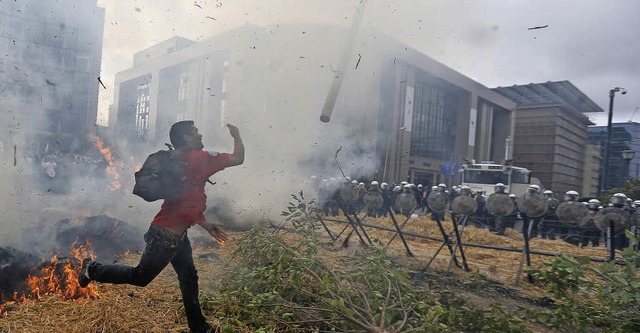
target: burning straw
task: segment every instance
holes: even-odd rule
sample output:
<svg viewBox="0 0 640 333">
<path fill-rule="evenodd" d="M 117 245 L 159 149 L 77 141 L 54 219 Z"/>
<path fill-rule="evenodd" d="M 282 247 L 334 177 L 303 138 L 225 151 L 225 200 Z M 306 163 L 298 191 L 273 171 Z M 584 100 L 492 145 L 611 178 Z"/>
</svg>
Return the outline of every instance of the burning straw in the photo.
<svg viewBox="0 0 640 333">
<path fill-rule="evenodd" d="M 62 300 L 85 299 L 91 299 L 97 297 L 99 294 L 95 286 L 90 286 L 86 288 L 81 288 L 78 284 L 78 272 L 80 264 L 83 258 L 89 257 L 93 257 L 93 253 L 87 249 L 92 245 L 87 241 L 84 245 L 80 245 L 78 239 L 72 244 L 70 253 L 71 257 L 65 257 L 55 256 L 49 260 L 43 260 L 39 267 L 34 268 L 24 283 L 18 284 L 24 286 L 19 290 L 14 290 L 11 299 L 4 299 L 0 303 L 0 316 L 5 317 L 9 309 L 13 308 L 18 304 L 27 302 L 29 300 L 38 300 L 53 296 Z"/>
</svg>

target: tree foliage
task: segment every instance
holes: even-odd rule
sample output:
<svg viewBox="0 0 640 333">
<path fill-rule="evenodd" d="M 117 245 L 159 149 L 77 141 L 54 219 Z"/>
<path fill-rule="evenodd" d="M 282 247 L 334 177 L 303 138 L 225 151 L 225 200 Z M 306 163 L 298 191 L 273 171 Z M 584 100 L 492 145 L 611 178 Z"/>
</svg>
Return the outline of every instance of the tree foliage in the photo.
<svg viewBox="0 0 640 333">
<path fill-rule="evenodd" d="M 542 322 L 562 331 L 573 332 L 577 330 L 596 329 L 603 332 L 640 332 L 640 283 L 638 269 L 640 258 L 633 249 L 637 241 L 629 231 L 626 235 L 632 239 L 631 246 L 622 251 L 623 263 L 610 262 L 602 264 L 598 267 L 592 264 L 588 257 L 574 257 L 563 255 L 545 263 L 542 269 L 534 269 L 530 271 L 538 282 L 549 288 L 556 300 L 553 308 L 540 312 L 529 311 L 528 317 L 533 321 Z"/>
</svg>

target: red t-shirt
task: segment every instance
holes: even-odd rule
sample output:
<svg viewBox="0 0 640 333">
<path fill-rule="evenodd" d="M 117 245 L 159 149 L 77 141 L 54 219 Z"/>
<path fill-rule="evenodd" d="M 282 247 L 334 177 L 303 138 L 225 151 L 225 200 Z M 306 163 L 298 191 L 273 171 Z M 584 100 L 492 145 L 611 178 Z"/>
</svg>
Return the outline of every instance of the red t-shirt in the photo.
<svg viewBox="0 0 640 333">
<path fill-rule="evenodd" d="M 196 150 L 182 152 L 186 162 L 184 182 L 187 188 L 179 199 L 170 201 L 165 200 L 159 212 L 152 221 L 152 225 L 163 227 L 193 226 L 205 220 L 204 212 L 206 208 L 206 201 L 207 197 L 204 190 L 207 179 L 217 172 L 224 169 L 229 159 L 229 154 L 210 151 Z"/>
</svg>

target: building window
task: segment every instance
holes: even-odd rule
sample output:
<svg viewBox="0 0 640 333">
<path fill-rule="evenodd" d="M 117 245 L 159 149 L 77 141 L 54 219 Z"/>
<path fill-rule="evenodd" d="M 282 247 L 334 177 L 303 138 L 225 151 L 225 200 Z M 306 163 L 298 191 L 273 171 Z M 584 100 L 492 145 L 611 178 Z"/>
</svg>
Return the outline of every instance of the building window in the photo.
<svg viewBox="0 0 640 333">
<path fill-rule="evenodd" d="M 451 142 L 446 142 L 450 130 L 450 126 L 446 120 L 445 115 L 445 93 L 435 87 L 425 85 L 417 83 L 415 88 L 413 118 L 412 122 L 410 154 L 416 156 L 444 159 L 448 158 L 447 154 L 450 149 Z"/>
<path fill-rule="evenodd" d="M 66 28 L 68 29 L 61 30 L 62 47 L 65 48 L 76 48 L 77 46 L 77 35 L 75 31 L 75 30 Z"/>
<path fill-rule="evenodd" d="M 146 83 L 138 86 L 137 90 L 136 109 L 136 136 L 143 140 L 147 140 L 148 131 L 149 125 L 149 111 L 150 89 L 150 83 Z"/>
<path fill-rule="evenodd" d="M 90 59 L 88 56 L 84 56 L 78 55 L 76 58 L 76 71 L 86 73 L 90 72 Z"/>
<path fill-rule="evenodd" d="M 188 98 L 189 80 L 188 75 L 185 73 L 181 74 L 180 75 L 180 82 L 178 95 L 178 99 L 179 101 L 183 101 L 187 99 Z"/>
<path fill-rule="evenodd" d="M 225 126 L 227 117 L 228 108 L 228 104 L 226 99 L 221 99 L 221 103 L 220 118 L 221 127 Z"/>
<path fill-rule="evenodd" d="M 75 53 L 74 52 L 69 50 L 65 50 L 64 52 L 63 50 L 63 67 L 64 69 L 73 70 L 75 69 L 76 57 Z"/>
</svg>

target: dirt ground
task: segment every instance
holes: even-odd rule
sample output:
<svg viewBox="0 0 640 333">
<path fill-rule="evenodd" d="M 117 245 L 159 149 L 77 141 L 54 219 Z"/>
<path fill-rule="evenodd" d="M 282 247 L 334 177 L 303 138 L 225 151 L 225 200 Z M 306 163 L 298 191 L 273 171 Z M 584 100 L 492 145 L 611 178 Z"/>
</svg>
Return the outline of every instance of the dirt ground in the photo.
<svg viewBox="0 0 640 333">
<path fill-rule="evenodd" d="M 8 315 L 0 320 L 0 332 L 141 332 L 189 332 L 181 305 L 179 288 L 175 274 L 171 268 L 167 268 L 151 284 L 144 288 L 125 285 L 97 284 L 100 296 L 89 300 L 62 300 L 57 296 L 49 296 L 8 306 Z M 404 235 L 413 256 L 409 256 L 399 236 L 390 243 L 388 255 L 395 264 L 409 269 L 416 284 L 427 284 L 432 287 L 452 289 L 474 305 L 487 307 L 499 302 L 516 310 L 517 305 L 533 308 L 541 308 L 548 305 L 548 295 L 543 290 L 528 282 L 524 273 L 516 280 L 522 257 L 520 252 L 502 251 L 486 248 L 464 247 L 465 255 L 470 272 L 451 264 L 450 251 L 445 247 L 433 258 L 443 242 L 414 236 Z M 199 245 L 194 249 L 194 259 L 199 272 L 202 295 L 215 293 L 221 276 L 225 269 L 225 262 L 230 259 L 237 239 L 242 235 L 242 231 L 233 231 L 229 242 L 222 248 Z M 505 236 L 499 236 L 482 229 L 467 226 L 462 233 L 463 243 L 473 243 L 512 248 L 522 248 L 523 240 L 518 232 L 509 229 Z M 326 242 L 322 250 L 331 253 L 331 258 L 357 256 L 363 247 L 355 233 L 346 243 L 346 236 L 352 229 L 348 226 L 339 238 L 333 243 L 325 230 L 319 231 Z M 606 250 L 602 248 L 581 249 L 561 241 L 532 239 L 531 249 L 557 253 L 568 253 L 606 258 Z M 437 224 L 424 216 L 408 220 L 403 230 L 414 232 L 431 237 L 442 237 Z M 366 226 L 365 231 L 373 242 L 387 244 L 395 233 Z M 388 228 L 393 226 L 391 219 L 367 219 L 363 222 Z M 327 225 L 334 237 L 345 228 L 344 224 L 327 221 Z M 126 264 L 136 264 L 140 254 L 133 253 L 117 261 Z M 532 266 L 539 267 L 551 257 L 531 255 Z M 286 238 L 294 239 L 298 236 L 289 230 L 279 230 L 279 234 Z M 452 231 L 452 224 L 446 220 L 442 225 L 447 232 Z M 546 332 L 545 327 L 534 327 L 535 332 Z"/>
</svg>

